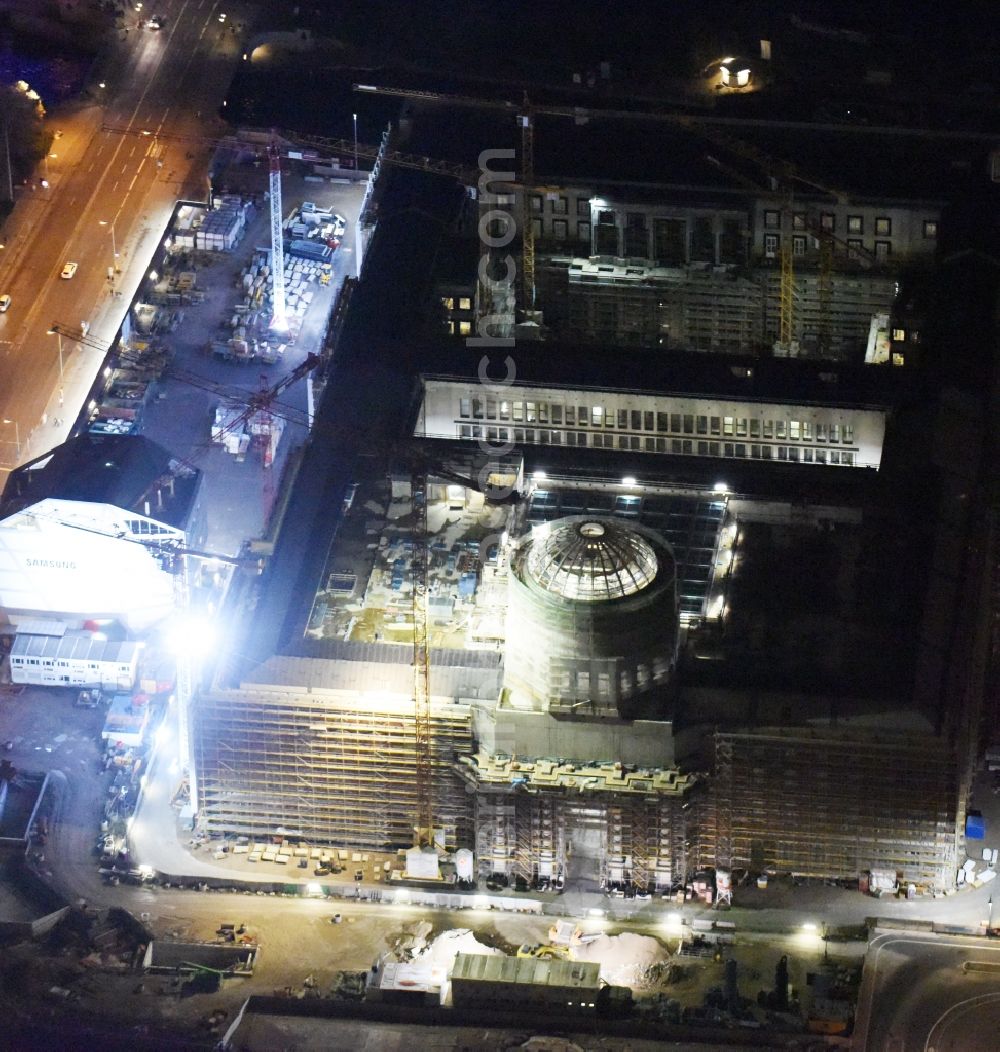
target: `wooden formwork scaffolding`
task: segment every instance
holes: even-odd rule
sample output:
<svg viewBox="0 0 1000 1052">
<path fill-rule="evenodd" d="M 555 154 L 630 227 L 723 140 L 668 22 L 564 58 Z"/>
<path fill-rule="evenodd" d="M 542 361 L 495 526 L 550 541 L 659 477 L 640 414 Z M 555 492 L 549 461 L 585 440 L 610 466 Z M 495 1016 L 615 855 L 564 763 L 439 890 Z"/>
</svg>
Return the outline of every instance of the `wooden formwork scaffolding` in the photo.
<svg viewBox="0 0 1000 1052">
<path fill-rule="evenodd" d="M 715 736 L 715 767 L 702 826 L 715 834 L 701 839 L 699 864 L 758 872 L 777 872 L 832 879 L 855 879 L 869 869 L 895 870 L 902 881 L 937 889 L 953 885 L 959 844 L 957 769 L 953 748 L 940 738 L 838 730 L 810 731 L 802 728 Z"/>
<path fill-rule="evenodd" d="M 413 700 L 366 702 L 290 692 L 228 691 L 200 696 L 193 711 L 195 764 L 201 791 L 201 819 L 209 833 L 275 836 L 281 831 L 317 842 L 384 850 L 411 846 L 414 818 L 419 806 L 418 767 L 427 770 L 436 828 L 445 830 L 447 847 L 466 846 L 472 840 L 472 801 L 454 771 L 454 754 L 472 750 L 471 723 L 468 707 L 455 704 L 429 706 L 429 751 L 423 764 L 419 756 Z"/>
</svg>

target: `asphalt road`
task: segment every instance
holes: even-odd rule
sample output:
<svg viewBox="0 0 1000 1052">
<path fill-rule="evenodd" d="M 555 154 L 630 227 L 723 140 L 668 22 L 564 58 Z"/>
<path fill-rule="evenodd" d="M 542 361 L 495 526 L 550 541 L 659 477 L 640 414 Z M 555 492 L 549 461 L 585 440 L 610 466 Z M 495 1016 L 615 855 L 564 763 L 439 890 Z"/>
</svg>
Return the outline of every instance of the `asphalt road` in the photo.
<svg viewBox="0 0 1000 1052">
<path fill-rule="evenodd" d="M 991 1052 L 998 1047 L 997 1034 L 1000 1029 L 1000 946 L 972 938 L 897 931 L 878 935 L 869 946 L 860 996 L 853 1048 L 858 1052 Z"/>
<path fill-rule="evenodd" d="M 220 0 L 169 0 L 157 6 L 166 23 L 161 31 L 136 28 L 136 19 L 129 34 L 111 32 L 85 101 L 49 115 L 49 130 L 60 132 L 33 185 L 19 189 L 0 258 L 0 291 L 12 295 L 12 308 L 0 317 L 0 433 L 0 466 L 6 469 L 44 451 L 63 439 L 99 366 L 101 354 L 79 350 L 71 340 L 47 334 L 54 321 L 73 329 L 88 321 L 93 337 L 109 342 L 142 275 L 142 255 L 153 248 L 178 196 L 205 196 L 209 148 L 140 135 L 143 130 L 180 135 L 213 134 L 218 130 L 215 115 L 241 55 L 241 41 L 229 28 L 249 20 L 249 5 L 226 5 L 227 26 L 219 24 Z M 72 279 L 59 278 L 65 262 L 79 264 Z M 129 129 L 130 135 L 101 130 L 104 126 Z M 117 266 L 121 270 L 109 281 L 108 270 Z"/>
</svg>

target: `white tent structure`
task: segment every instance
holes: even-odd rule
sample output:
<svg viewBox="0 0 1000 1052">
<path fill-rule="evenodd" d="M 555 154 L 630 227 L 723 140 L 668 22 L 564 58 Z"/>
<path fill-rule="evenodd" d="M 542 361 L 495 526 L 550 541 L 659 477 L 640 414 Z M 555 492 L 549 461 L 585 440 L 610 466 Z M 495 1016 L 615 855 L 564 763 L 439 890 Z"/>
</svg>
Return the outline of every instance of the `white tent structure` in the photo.
<svg viewBox="0 0 1000 1052">
<path fill-rule="evenodd" d="M 184 531 L 112 505 L 46 498 L 0 521 L 0 619 L 16 624 L 31 619 L 55 619 L 77 628 L 89 620 L 119 621 L 129 633 L 142 633 L 174 611 L 175 581 L 171 568 L 170 546 L 184 544 Z M 164 551 L 153 550 L 162 542 Z"/>
</svg>

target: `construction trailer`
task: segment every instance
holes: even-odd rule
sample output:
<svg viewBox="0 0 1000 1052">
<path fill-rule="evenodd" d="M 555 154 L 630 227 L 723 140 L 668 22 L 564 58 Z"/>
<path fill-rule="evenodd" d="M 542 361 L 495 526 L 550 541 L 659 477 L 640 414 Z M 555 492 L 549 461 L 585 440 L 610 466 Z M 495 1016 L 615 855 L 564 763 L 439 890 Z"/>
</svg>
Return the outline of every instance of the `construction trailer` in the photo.
<svg viewBox="0 0 1000 1052">
<path fill-rule="evenodd" d="M 98 638 L 96 634 L 88 631 L 65 631 L 64 626 L 53 623 L 52 633 L 59 630 L 61 634 L 35 634 L 18 631 L 10 655 L 11 681 L 16 684 L 75 687 L 98 687 L 115 690 L 129 690 L 135 682 L 142 645 L 135 641 L 114 641 Z"/>
<path fill-rule="evenodd" d="M 953 887 L 964 817 L 958 809 L 956 756 L 951 746 L 941 738 L 866 730 L 788 728 L 714 735 L 714 774 L 700 824 L 700 865 L 853 881 L 872 870 L 893 870 L 903 882 L 940 890 Z"/>
</svg>

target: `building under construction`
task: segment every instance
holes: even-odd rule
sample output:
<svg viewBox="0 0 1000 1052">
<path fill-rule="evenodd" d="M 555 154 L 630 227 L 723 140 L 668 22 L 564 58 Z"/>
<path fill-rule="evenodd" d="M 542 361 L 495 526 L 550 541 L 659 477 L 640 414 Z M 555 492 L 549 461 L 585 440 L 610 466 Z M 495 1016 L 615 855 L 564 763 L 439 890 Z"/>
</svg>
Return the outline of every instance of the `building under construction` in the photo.
<svg viewBox="0 0 1000 1052">
<path fill-rule="evenodd" d="M 412 845 L 423 794 L 429 796 L 436 842 L 442 850 L 473 848 L 480 876 L 526 885 L 639 891 L 675 889 L 704 867 L 842 878 L 890 868 L 906 881 L 937 888 L 949 887 L 962 841 L 954 752 L 898 692 L 914 657 L 898 609 L 904 592 L 883 591 L 868 570 L 891 541 L 877 512 L 881 472 L 833 469 L 830 431 L 803 430 L 798 408 L 747 398 L 745 429 L 771 427 L 787 446 L 827 448 L 820 467 L 793 456 L 756 461 L 722 444 L 716 456 L 675 458 L 625 449 L 527 444 L 499 472 L 514 481 L 515 500 L 498 503 L 474 485 L 483 455 L 461 438 L 412 440 L 428 467 L 422 485 L 411 475 L 378 468 L 356 475 L 338 511 L 336 532 L 286 651 L 243 674 L 237 687 L 206 692 L 194 705 L 195 771 L 201 823 L 217 833 L 303 837 L 311 842 L 385 850 Z M 421 760 L 414 692 L 415 584 L 422 559 L 430 665 L 429 754 Z M 867 390 L 864 413 L 891 418 L 891 399 Z M 559 402 L 578 406 L 602 386 L 564 388 Z M 795 373 L 801 388 L 804 362 L 774 363 Z M 835 389 L 841 399 L 852 389 L 847 369 Z M 809 502 L 798 496 L 803 478 L 812 479 Z M 431 398 L 441 381 L 428 378 L 423 391 Z M 507 413 L 523 395 L 514 384 Z"/>
</svg>

